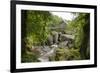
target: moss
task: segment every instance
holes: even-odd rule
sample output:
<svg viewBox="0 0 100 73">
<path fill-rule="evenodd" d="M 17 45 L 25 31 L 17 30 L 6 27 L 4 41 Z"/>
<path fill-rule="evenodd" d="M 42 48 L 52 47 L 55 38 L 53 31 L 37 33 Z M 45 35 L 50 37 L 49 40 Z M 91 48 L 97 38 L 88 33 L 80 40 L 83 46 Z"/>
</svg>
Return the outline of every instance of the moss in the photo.
<svg viewBox="0 0 100 73">
<path fill-rule="evenodd" d="M 51 61 L 55 61 L 53 60 L 58 61 L 73 60 L 79 60 L 80 58 L 80 54 L 78 49 L 71 48 L 71 49 L 58 48 L 56 51 L 56 55 L 51 57 L 50 58 Z"/>
<path fill-rule="evenodd" d="M 39 62 L 39 59 L 38 61 L 39 54 L 38 53 L 30 52 L 28 53 L 23 53 L 22 56 L 21 61 L 22 63 L 31 62 Z"/>
</svg>

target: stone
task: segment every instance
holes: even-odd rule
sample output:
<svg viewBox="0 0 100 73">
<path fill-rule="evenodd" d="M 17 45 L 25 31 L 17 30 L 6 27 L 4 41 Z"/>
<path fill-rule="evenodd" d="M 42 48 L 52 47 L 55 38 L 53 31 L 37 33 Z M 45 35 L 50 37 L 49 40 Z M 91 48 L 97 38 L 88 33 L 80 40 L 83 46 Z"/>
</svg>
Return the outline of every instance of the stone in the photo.
<svg viewBox="0 0 100 73">
<path fill-rule="evenodd" d="M 60 48 L 67 48 L 68 46 L 67 47 L 68 41 L 62 41 L 64 42 L 60 42 L 58 46 Z"/>
<path fill-rule="evenodd" d="M 54 31 L 52 31 L 53 41 L 54 44 L 57 44 L 58 42 L 58 32 Z"/>
<path fill-rule="evenodd" d="M 51 35 L 49 35 L 46 42 L 45 41 L 46 45 L 48 45 L 49 46 L 53 44 L 53 36 Z"/>
</svg>

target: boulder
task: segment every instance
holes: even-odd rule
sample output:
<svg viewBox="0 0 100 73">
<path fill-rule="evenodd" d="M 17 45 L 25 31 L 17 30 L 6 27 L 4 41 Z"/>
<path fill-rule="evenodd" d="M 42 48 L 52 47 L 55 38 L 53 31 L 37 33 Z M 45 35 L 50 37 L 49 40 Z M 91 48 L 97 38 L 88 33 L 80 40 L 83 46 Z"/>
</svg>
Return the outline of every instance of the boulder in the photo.
<svg viewBox="0 0 100 73">
<path fill-rule="evenodd" d="M 51 35 L 49 35 L 46 42 L 44 43 L 49 46 L 53 44 L 53 36 Z"/>
<path fill-rule="evenodd" d="M 68 47 L 67 44 L 68 46 L 68 41 L 62 41 L 64 42 L 60 42 L 58 46 L 60 48 L 67 48 Z"/>
<path fill-rule="evenodd" d="M 74 40 L 74 36 L 72 35 L 62 34 L 60 35 L 61 41 L 70 41 Z"/>
<path fill-rule="evenodd" d="M 58 42 L 58 32 L 54 31 L 51 32 L 53 33 L 51 33 L 53 37 L 53 44 L 57 44 Z"/>
</svg>

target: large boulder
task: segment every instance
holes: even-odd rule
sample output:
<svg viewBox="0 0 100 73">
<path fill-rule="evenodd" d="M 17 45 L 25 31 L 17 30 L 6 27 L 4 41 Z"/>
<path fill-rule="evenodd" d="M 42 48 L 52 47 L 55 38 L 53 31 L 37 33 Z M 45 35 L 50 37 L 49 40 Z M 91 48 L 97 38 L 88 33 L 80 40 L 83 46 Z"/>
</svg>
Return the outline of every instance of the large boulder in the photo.
<svg viewBox="0 0 100 73">
<path fill-rule="evenodd" d="M 68 41 L 62 41 L 64 42 L 60 42 L 58 46 L 60 48 L 67 48 L 68 47 L 67 44 L 68 46 Z"/>
<path fill-rule="evenodd" d="M 51 33 L 53 37 L 53 43 L 56 44 L 58 43 L 58 32 L 54 31 L 51 32 Z"/>
<path fill-rule="evenodd" d="M 54 31 L 53 32 L 52 30 L 51 35 L 49 35 L 47 39 L 46 44 L 47 45 L 51 46 L 51 45 L 59 43 L 58 42 L 58 32 Z"/>
<path fill-rule="evenodd" d="M 70 41 L 74 40 L 74 36 L 72 35 L 64 34 L 62 34 L 60 35 L 61 41 Z"/>
<path fill-rule="evenodd" d="M 53 43 L 53 36 L 51 35 L 49 35 L 46 42 L 45 43 L 46 45 L 51 46 Z"/>
</svg>

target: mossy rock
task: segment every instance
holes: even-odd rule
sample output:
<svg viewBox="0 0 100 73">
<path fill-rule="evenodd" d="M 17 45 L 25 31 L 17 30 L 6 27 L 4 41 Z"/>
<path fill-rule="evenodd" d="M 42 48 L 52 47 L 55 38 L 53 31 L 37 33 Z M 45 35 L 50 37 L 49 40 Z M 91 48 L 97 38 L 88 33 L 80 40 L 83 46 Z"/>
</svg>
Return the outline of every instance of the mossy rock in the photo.
<svg viewBox="0 0 100 73">
<path fill-rule="evenodd" d="M 56 55 L 51 57 L 51 61 L 55 61 L 53 60 L 57 61 L 61 61 L 72 60 L 79 60 L 80 58 L 80 54 L 78 49 L 71 48 L 71 49 L 58 48 L 56 51 Z"/>
</svg>

